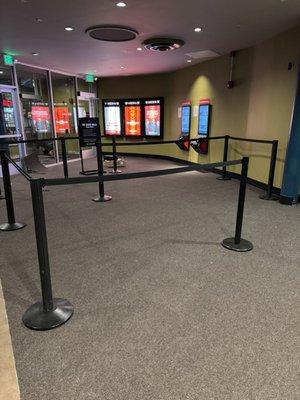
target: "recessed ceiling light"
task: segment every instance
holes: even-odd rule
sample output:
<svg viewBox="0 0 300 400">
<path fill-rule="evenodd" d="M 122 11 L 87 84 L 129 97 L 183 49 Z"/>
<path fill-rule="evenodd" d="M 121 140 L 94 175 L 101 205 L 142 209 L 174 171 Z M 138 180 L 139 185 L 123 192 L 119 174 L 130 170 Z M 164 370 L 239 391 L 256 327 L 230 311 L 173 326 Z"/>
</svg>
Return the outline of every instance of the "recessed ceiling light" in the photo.
<svg viewBox="0 0 300 400">
<path fill-rule="evenodd" d="M 126 67 L 122 66 L 119 68 L 123 69 Z"/>
<path fill-rule="evenodd" d="M 0 74 L 3 74 L 5 72 L 1 71 L 0 70 Z"/>
<path fill-rule="evenodd" d="M 142 51 L 143 50 L 140 46 L 139 48 L 138 46 L 137 51 Z"/>
<path fill-rule="evenodd" d="M 202 28 L 201 27 L 197 27 L 193 30 L 198 33 L 202 31 Z"/>
<path fill-rule="evenodd" d="M 190 63 L 193 61 L 190 59 L 188 59 L 187 62 Z"/>
<path fill-rule="evenodd" d="M 64 28 L 66 29 L 64 30 L 69 31 L 73 31 L 74 29 L 74 28 L 69 26 Z"/>
<path fill-rule="evenodd" d="M 37 23 L 41 23 L 44 21 L 40 18 L 36 18 L 35 20 Z"/>
<path fill-rule="evenodd" d="M 127 4 L 125 2 L 121 1 L 117 3 L 116 2 L 116 6 L 122 8 L 127 6 Z"/>
<path fill-rule="evenodd" d="M 34 56 L 38 56 L 40 54 L 36 52 L 33 52 L 32 55 Z"/>
</svg>

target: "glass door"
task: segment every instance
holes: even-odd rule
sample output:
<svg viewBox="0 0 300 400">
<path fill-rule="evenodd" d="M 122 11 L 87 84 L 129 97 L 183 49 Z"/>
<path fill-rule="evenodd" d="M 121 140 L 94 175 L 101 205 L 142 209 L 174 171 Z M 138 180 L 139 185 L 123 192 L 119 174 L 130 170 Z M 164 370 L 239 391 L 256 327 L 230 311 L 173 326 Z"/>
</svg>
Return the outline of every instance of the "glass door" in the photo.
<svg viewBox="0 0 300 400">
<path fill-rule="evenodd" d="M 47 139 L 42 142 L 30 142 L 26 144 L 27 155 L 35 153 L 42 164 L 51 164 L 56 162 L 56 149 L 54 143 L 50 139 L 54 136 L 50 103 L 49 88 L 49 84 L 47 72 L 43 70 L 23 65 L 17 63 L 16 67 L 18 86 L 21 99 L 24 134 L 27 139 Z"/>
<path fill-rule="evenodd" d="M 13 140 L 21 137 L 17 97 L 16 88 L 4 85 L 0 85 L 0 100 L 2 104 L 4 121 L 4 132 L 1 136 L 1 138 L 5 138 Z M 20 159 L 21 156 L 23 156 L 22 151 L 22 146 L 17 144 L 13 144 L 9 146 L 10 148 L 10 154 L 12 158 L 16 159 Z"/>
<path fill-rule="evenodd" d="M 98 117 L 98 106 L 97 108 L 98 100 L 95 94 L 94 93 L 84 92 L 80 92 L 80 96 L 77 97 L 78 105 L 78 118 L 94 117 Z M 84 157 L 88 157 L 92 155 L 91 151 L 93 150 L 93 147 L 84 147 L 83 149 L 82 147 L 83 155 Z"/>
</svg>

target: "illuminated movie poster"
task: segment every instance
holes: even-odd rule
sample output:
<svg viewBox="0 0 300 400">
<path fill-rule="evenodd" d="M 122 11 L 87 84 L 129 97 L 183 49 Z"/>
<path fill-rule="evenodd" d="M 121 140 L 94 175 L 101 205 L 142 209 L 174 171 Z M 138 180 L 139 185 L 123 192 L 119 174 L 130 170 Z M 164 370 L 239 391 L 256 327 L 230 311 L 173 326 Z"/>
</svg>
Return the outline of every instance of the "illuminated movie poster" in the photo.
<svg viewBox="0 0 300 400">
<path fill-rule="evenodd" d="M 203 136 L 208 136 L 209 128 L 210 107 L 210 105 L 209 103 L 203 104 L 200 103 L 199 107 L 199 111 L 198 130 L 198 135 Z"/>
<path fill-rule="evenodd" d="M 121 118 L 120 107 L 120 103 L 116 101 L 117 102 L 105 102 L 104 109 L 105 131 L 105 135 L 117 136 L 121 135 Z"/>
<path fill-rule="evenodd" d="M 190 132 L 190 128 L 191 110 L 191 106 L 187 104 L 183 104 L 185 105 L 182 105 L 181 116 L 182 120 L 181 121 L 181 132 L 184 134 L 188 135 Z"/>
<path fill-rule="evenodd" d="M 141 136 L 141 110 L 140 101 L 126 101 L 125 104 L 125 135 L 128 136 Z"/>
<path fill-rule="evenodd" d="M 49 131 L 50 129 L 50 114 L 49 107 L 45 106 L 32 106 L 31 111 L 31 116 L 34 128 L 37 133 L 45 133 Z"/>
<path fill-rule="evenodd" d="M 62 106 L 58 107 L 54 107 L 55 116 L 55 129 L 57 134 L 63 134 L 67 132 L 65 131 L 69 132 L 70 128 L 69 119 L 69 114 L 68 107 Z"/>
<path fill-rule="evenodd" d="M 159 100 L 156 100 L 152 101 L 145 101 L 145 135 L 148 136 L 160 136 L 161 134 L 161 128 L 160 124 L 161 118 L 161 107 L 160 102 Z"/>
</svg>

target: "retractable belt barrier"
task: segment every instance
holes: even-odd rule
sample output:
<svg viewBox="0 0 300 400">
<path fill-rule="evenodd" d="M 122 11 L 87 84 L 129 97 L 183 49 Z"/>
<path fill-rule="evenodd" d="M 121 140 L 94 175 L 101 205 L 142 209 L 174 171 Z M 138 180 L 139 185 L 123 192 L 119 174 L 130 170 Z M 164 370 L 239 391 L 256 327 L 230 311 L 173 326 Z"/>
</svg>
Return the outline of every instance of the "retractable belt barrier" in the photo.
<svg viewBox="0 0 300 400">
<path fill-rule="evenodd" d="M 43 188 L 49 186 L 94 183 L 99 183 L 99 196 L 93 201 L 108 201 L 103 199 L 104 195 L 104 182 L 143 178 L 169 175 L 194 171 L 210 170 L 216 168 L 222 168 L 235 165 L 242 165 L 235 230 L 235 236 L 223 240 L 222 245 L 224 248 L 240 252 L 249 251 L 253 249 L 252 243 L 242 238 L 242 229 L 249 159 L 246 156 L 238 160 L 205 164 L 191 165 L 180 167 L 159 170 L 103 176 L 103 171 L 101 147 L 101 141 L 97 141 L 98 165 L 98 176 L 90 176 L 69 178 L 64 170 L 64 178 L 43 179 L 45 178 L 34 179 L 25 171 L 4 151 L 0 151 L 2 169 L 3 173 L 8 217 L 8 224 L 11 229 L 2 229 L 6 230 L 19 229 L 25 226 L 25 224 L 15 222 L 13 202 L 10 180 L 9 167 L 9 161 L 21 173 L 24 178 L 30 182 L 38 259 L 41 285 L 42 300 L 35 303 L 29 307 L 23 315 L 22 320 L 26 327 L 36 330 L 48 330 L 59 326 L 67 322 L 74 312 L 74 307 L 68 300 L 60 298 L 53 298 L 52 289 L 45 216 L 43 194 Z"/>
<path fill-rule="evenodd" d="M 274 188 L 274 180 L 277 156 L 278 148 L 278 140 L 269 140 L 257 139 L 243 138 L 226 135 L 215 136 L 204 138 L 209 141 L 218 140 L 224 140 L 223 157 L 225 163 L 228 159 L 228 155 L 230 140 L 248 142 L 252 143 L 271 144 L 272 146 L 268 178 L 267 190 L 265 194 L 258 196 L 264 200 L 278 200 L 278 196 L 273 194 Z M 159 140 L 132 142 L 116 142 L 115 136 L 109 137 L 101 134 L 101 138 L 105 137 L 111 139 L 111 143 L 102 143 L 101 147 L 112 147 L 113 161 L 113 173 L 116 174 L 121 172 L 117 169 L 117 147 L 130 146 L 145 146 L 149 145 L 180 144 L 182 141 L 196 144 L 200 142 L 204 139 L 200 137 L 189 139 L 185 139 L 169 140 L 165 141 Z M 64 174 L 64 178 L 68 177 L 68 171 L 66 147 L 65 140 L 79 140 L 79 136 L 62 136 L 55 138 L 38 139 L 18 140 L 7 140 L 4 142 L 8 144 L 25 143 L 56 141 L 61 141 L 62 155 Z M 84 166 L 82 150 L 81 146 L 79 145 L 81 164 L 81 174 L 86 175 L 99 174 L 99 168 L 96 170 L 85 171 Z M 227 171 L 227 165 L 223 166 L 221 177 L 216 178 L 223 181 L 232 179 L 231 178 Z M 3 197 L 0 191 L 0 199 Z M 87 140 L 90 136 L 86 136 Z"/>
</svg>

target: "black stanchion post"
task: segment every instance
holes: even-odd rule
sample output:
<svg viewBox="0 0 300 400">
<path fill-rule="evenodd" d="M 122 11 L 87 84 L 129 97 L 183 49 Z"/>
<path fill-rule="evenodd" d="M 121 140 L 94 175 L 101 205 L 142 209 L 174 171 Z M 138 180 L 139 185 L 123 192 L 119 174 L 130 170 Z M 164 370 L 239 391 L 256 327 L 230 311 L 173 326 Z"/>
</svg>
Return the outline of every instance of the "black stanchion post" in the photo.
<svg viewBox="0 0 300 400">
<path fill-rule="evenodd" d="M 83 159 L 82 148 L 80 142 L 79 143 L 79 150 L 80 154 L 81 166 L 81 173 L 83 174 L 85 172 L 84 167 Z"/>
<path fill-rule="evenodd" d="M 72 304 L 66 300 L 58 298 L 53 299 L 52 290 L 50 268 L 48 250 L 46 227 L 43 198 L 43 179 L 30 180 L 32 200 L 32 202 L 35 226 L 35 231 L 39 265 L 42 295 L 42 301 L 37 302 L 27 309 L 23 316 L 23 323 L 29 328 L 37 330 L 48 330 L 59 326 L 66 322 L 72 315 L 74 310 Z"/>
<path fill-rule="evenodd" d="M 115 137 L 112 138 L 113 144 L 113 169 L 115 174 L 120 173 L 121 173 L 120 169 L 119 171 L 117 167 L 118 158 L 116 145 L 116 141 Z"/>
<path fill-rule="evenodd" d="M 115 137 L 112 137 L 113 156 L 113 172 L 111 173 L 115 174 L 122 173 L 120 172 L 122 171 L 118 170 L 117 165 L 118 155 L 117 157 L 116 142 Z"/>
<path fill-rule="evenodd" d="M 277 196 L 273 195 L 273 188 L 275 172 L 277 158 L 278 146 L 278 140 L 274 140 L 272 143 L 272 149 L 270 163 L 269 173 L 268 182 L 267 193 L 263 195 L 259 195 L 260 199 L 267 200 L 277 200 L 280 198 Z"/>
<path fill-rule="evenodd" d="M 63 162 L 64 178 L 68 178 L 69 177 L 68 170 L 68 164 L 67 160 L 66 145 L 65 138 L 61 138 L 62 156 Z"/>
<path fill-rule="evenodd" d="M 224 143 L 223 158 L 223 162 L 227 162 L 228 160 L 228 152 L 230 136 L 229 135 L 225 135 Z M 226 165 L 224 165 L 222 171 L 222 175 L 217 178 L 219 180 L 231 180 L 231 179 L 227 174 L 227 169 Z"/>
<path fill-rule="evenodd" d="M 235 238 L 228 238 L 223 240 L 222 244 L 225 248 L 236 251 L 240 252 L 244 252 L 249 251 L 253 249 L 252 243 L 246 240 L 241 238 L 243 219 L 244 209 L 246 190 L 248 169 L 249 159 L 248 157 L 243 157 L 242 162 L 242 169 L 241 174 L 239 194 L 238 203 L 238 207 L 236 223 Z"/>
<path fill-rule="evenodd" d="M 0 231 L 11 231 L 18 230 L 24 228 L 26 224 L 19 222 L 15 222 L 15 217 L 13 199 L 11 185 L 9 168 L 9 164 L 5 154 L 5 151 L 1 151 L 0 155 L 1 159 L 1 163 L 3 179 L 3 183 L 5 192 L 6 208 L 7 212 L 8 222 L 0 225 Z"/>
<path fill-rule="evenodd" d="M 102 177 L 104 173 L 103 162 L 102 146 L 101 142 L 101 138 L 99 135 L 96 141 L 97 163 L 98 169 L 98 177 Z M 99 196 L 93 199 L 94 202 L 105 202 L 109 201 L 113 198 L 109 195 L 105 195 L 104 186 L 104 182 L 99 182 Z"/>
</svg>

